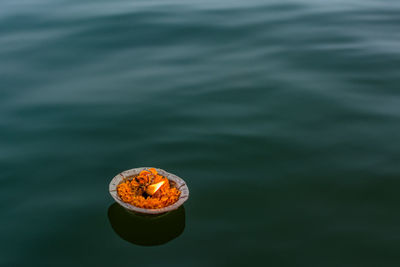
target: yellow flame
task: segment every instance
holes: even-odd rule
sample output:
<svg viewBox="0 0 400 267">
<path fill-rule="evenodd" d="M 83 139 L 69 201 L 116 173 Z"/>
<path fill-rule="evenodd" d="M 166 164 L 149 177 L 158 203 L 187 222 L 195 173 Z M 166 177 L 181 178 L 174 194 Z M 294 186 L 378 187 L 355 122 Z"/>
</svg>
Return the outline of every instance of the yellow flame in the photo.
<svg viewBox="0 0 400 267">
<path fill-rule="evenodd" d="M 165 182 L 166 181 L 161 181 L 161 182 L 154 184 L 150 185 L 146 188 L 146 192 L 148 195 L 152 195 L 156 193 L 159 189 Z"/>
</svg>

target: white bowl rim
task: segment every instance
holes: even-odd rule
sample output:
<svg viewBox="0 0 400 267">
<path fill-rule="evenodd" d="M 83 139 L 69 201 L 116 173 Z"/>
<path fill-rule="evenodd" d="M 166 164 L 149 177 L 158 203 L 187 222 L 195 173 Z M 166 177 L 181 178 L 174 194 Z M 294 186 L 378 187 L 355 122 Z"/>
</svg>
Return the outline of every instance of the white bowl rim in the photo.
<svg viewBox="0 0 400 267">
<path fill-rule="evenodd" d="M 117 203 L 129 211 L 144 214 L 160 214 L 168 212 L 179 208 L 184 202 L 188 200 L 189 196 L 189 190 L 187 186 L 185 181 L 181 178 L 177 176 L 162 169 L 151 167 L 138 167 L 140 168 L 135 168 L 124 171 L 115 176 L 111 181 L 109 185 L 109 191 L 111 195 Z M 118 195 L 117 191 L 117 187 L 123 180 L 128 179 L 138 174 L 143 170 L 147 170 L 151 168 L 156 169 L 159 174 L 166 177 L 169 180 L 175 182 L 176 186 L 181 192 L 181 194 L 177 202 L 173 204 L 163 208 L 156 209 L 152 209 L 140 208 L 135 206 L 128 203 L 123 202 Z"/>
</svg>

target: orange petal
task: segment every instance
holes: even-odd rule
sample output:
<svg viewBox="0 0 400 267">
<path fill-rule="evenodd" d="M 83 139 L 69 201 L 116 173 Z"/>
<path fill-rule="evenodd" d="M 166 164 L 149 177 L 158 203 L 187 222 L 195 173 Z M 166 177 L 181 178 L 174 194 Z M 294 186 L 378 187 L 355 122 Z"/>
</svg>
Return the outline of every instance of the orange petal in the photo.
<svg viewBox="0 0 400 267">
<path fill-rule="evenodd" d="M 151 168 L 149 169 L 148 169 L 152 174 L 157 175 L 158 174 L 156 169 L 155 168 Z"/>
</svg>

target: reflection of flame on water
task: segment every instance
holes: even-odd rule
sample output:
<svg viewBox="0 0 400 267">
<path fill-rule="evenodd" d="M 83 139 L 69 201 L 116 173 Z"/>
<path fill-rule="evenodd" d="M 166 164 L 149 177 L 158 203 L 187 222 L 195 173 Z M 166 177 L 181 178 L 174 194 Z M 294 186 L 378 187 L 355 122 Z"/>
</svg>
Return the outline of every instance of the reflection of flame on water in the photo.
<svg viewBox="0 0 400 267">
<path fill-rule="evenodd" d="M 147 194 L 150 195 L 154 195 L 160 188 L 165 182 L 166 181 L 161 181 L 161 182 L 147 186 L 146 191 Z"/>
<path fill-rule="evenodd" d="M 117 234 L 123 239 L 133 244 L 145 246 L 152 246 L 164 244 L 178 237 L 184 231 L 185 225 L 185 210 L 183 206 L 175 210 L 162 214 L 158 216 L 138 215 L 127 211 L 122 207 L 116 203 L 113 203 L 108 210 L 108 217 L 112 227 Z"/>
</svg>

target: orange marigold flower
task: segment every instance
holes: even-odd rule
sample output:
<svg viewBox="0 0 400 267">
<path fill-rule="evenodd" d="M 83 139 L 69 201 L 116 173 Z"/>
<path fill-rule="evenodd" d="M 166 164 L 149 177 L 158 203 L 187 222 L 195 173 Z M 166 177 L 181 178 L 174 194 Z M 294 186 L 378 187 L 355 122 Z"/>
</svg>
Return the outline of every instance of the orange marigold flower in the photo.
<svg viewBox="0 0 400 267">
<path fill-rule="evenodd" d="M 154 209 L 161 208 L 168 206 L 174 203 L 178 200 L 181 193 L 177 188 L 171 186 L 167 178 L 159 174 L 156 169 L 152 168 L 148 170 L 144 170 L 130 180 L 126 180 L 117 186 L 117 192 L 122 201 L 133 205 L 142 208 Z M 151 196 L 146 194 L 146 189 L 149 185 L 158 183 L 164 181 L 164 184 Z"/>
</svg>

